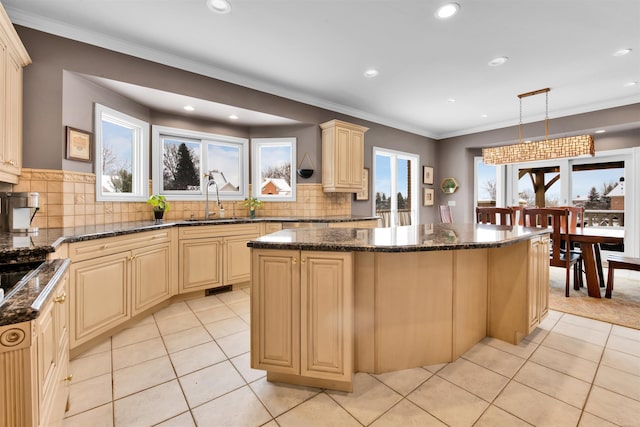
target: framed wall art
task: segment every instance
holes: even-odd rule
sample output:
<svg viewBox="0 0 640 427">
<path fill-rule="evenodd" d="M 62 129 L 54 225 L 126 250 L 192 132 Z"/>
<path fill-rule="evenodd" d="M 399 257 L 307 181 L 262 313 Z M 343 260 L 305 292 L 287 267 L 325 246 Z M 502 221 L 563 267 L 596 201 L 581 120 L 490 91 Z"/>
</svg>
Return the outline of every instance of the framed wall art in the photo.
<svg viewBox="0 0 640 427">
<path fill-rule="evenodd" d="M 433 167 L 427 166 L 423 166 L 423 184 L 433 184 L 434 182 L 434 172 Z"/>
<path fill-rule="evenodd" d="M 363 186 L 361 190 L 359 192 L 355 193 L 355 200 L 358 201 L 368 201 L 369 199 L 369 168 L 363 168 L 362 175 Z"/>
<path fill-rule="evenodd" d="M 433 188 L 423 188 L 423 206 L 433 206 L 434 204 L 434 200 L 435 192 Z"/>
<path fill-rule="evenodd" d="M 66 126 L 66 159 L 70 160 L 86 162 L 92 162 L 92 134 L 88 132 L 68 126 Z"/>
</svg>

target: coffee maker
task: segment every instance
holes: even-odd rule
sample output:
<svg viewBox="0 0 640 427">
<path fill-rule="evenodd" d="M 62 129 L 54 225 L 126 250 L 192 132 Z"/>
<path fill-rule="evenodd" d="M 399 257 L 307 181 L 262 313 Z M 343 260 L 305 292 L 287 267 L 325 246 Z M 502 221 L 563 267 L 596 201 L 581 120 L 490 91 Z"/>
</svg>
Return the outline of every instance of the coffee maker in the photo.
<svg viewBox="0 0 640 427">
<path fill-rule="evenodd" d="M 35 192 L 0 192 L 0 231 L 14 233 L 35 233 L 39 230 L 31 225 L 32 221 L 39 208 L 39 193 Z"/>
</svg>

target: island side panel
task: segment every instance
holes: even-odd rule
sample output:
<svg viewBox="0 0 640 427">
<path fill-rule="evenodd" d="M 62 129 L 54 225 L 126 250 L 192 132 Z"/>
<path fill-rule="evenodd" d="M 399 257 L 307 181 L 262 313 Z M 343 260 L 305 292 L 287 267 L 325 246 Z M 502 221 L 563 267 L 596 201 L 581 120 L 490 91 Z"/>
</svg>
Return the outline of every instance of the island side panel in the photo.
<svg viewBox="0 0 640 427">
<path fill-rule="evenodd" d="M 528 287 L 530 258 L 529 248 L 531 244 L 528 240 L 504 247 L 492 248 L 489 253 L 488 274 L 488 297 L 487 334 L 492 337 L 517 345 L 529 332 L 529 285 Z"/>
<path fill-rule="evenodd" d="M 427 252 L 375 253 L 374 307 L 375 313 L 375 373 L 380 373 L 452 361 L 452 339 L 453 251 L 431 251 Z"/>
<path fill-rule="evenodd" d="M 355 304 L 355 341 L 354 345 L 355 361 L 354 372 L 367 372 L 372 373 L 375 369 L 375 329 L 374 331 L 375 319 L 374 305 L 375 299 L 374 285 L 375 279 L 375 253 L 371 252 L 355 252 L 354 270 L 355 292 L 354 298 Z"/>
<path fill-rule="evenodd" d="M 472 250 L 461 250 L 453 251 L 454 257 L 453 284 L 453 349 L 452 360 L 454 360 L 484 338 L 487 333 L 487 265 L 488 253 L 487 249 L 474 249 Z"/>
</svg>

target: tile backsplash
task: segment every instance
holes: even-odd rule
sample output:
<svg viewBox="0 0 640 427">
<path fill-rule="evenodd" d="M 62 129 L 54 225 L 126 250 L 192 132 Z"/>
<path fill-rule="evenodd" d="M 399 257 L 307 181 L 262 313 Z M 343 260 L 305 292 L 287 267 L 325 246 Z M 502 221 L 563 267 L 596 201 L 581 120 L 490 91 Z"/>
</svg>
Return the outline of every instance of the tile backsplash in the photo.
<svg viewBox="0 0 640 427">
<path fill-rule="evenodd" d="M 96 202 L 95 174 L 56 170 L 48 170 L 23 168 L 19 183 L 13 186 L 12 192 L 39 192 L 40 208 L 33 221 L 33 226 L 43 228 L 71 227 L 133 221 L 149 220 L 153 219 L 152 207 L 145 202 Z M 297 200 L 293 202 L 264 202 L 262 208 L 256 211 L 258 217 L 298 216 L 303 217 L 318 217 L 351 214 L 351 193 L 323 193 L 321 183 L 312 184 L 296 184 Z M 198 219 L 204 217 L 204 201 L 170 201 L 171 209 L 165 215 L 165 219 L 170 220 L 189 219 L 192 215 Z M 243 206 L 242 200 L 223 202 L 226 217 L 248 217 L 248 209 Z M 218 207 L 213 203 L 212 210 L 217 211 Z M 151 195 L 151 181 L 149 185 Z"/>
</svg>

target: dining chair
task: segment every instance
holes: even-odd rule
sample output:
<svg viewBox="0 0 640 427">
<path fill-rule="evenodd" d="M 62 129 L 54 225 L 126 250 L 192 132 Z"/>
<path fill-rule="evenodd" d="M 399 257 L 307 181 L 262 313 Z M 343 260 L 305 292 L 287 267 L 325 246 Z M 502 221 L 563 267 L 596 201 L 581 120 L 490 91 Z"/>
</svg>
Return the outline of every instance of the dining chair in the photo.
<svg viewBox="0 0 640 427">
<path fill-rule="evenodd" d="M 489 224 L 510 225 L 514 225 L 515 213 L 511 208 L 485 207 L 476 207 L 476 222 L 479 224 Z"/>
<path fill-rule="evenodd" d="M 571 242 L 568 234 L 561 230 L 569 230 L 569 209 L 549 208 L 523 208 L 524 224 L 525 227 L 549 228 L 551 233 L 550 266 L 559 267 L 564 267 L 566 271 L 565 284 L 566 289 L 565 296 L 569 297 L 570 276 L 571 268 L 574 265 L 573 280 L 579 287 L 583 275 L 578 273 L 578 263 L 581 258 L 580 254 L 569 251 L 562 250 L 562 247 L 571 248 Z"/>
<path fill-rule="evenodd" d="M 523 226 L 524 224 L 524 219 L 523 212 L 522 212 L 524 208 L 522 205 L 518 205 L 514 206 L 509 206 L 508 208 L 512 209 L 513 213 L 513 219 L 514 217 L 513 225 L 518 225 Z"/>
<path fill-rule="evenodd" d="M 446 205 L 440 205 L 439 208 L 440 218 L 442 223 L 453 223 L 452 213 L 451 212 L 450 206 Z"/>
</svg>

